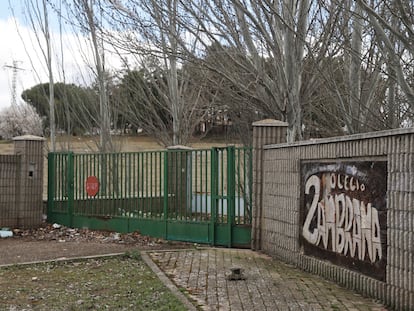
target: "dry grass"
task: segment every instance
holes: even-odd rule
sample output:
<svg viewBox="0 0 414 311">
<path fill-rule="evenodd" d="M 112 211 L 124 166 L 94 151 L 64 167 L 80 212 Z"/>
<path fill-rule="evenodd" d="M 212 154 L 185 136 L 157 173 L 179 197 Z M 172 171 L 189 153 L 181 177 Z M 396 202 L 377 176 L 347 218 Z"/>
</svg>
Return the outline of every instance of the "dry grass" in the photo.
<svg viewBox="0 0 414 311">
<path fill-rule="evenodd" d="M 139 253 L 133 253 L 125 256 L 102 259 L 93 259 L 68 262 L 51 262 L 43 264 L 20 266 L 4 267 L 0 269 L 0 310 L 7 310 L 186 310 L 181 302 L 170 292 L 150 269 L 141 259 Z"/>
<path fill-rule="evenodd" d="M 117 136 L 113 138 L 113 150 L 116 152 L 135 152 L 155 150 L 161 150 L 165 147 L 156 142 L 153 138 L 143 135 L 137 136 Z M 62 136 L 57 138 L 57 150 L 69 150 L 78 153 L 98 152 L 97 144 L 100 137 L 72 137 Z M 190 144 L 191 147 L 195 149 L 201 149 L 215 147 L 223 147 L 237 143 L 233 140 L 211 139 L 205 139 L 200 141 L 196 141 Z"/>
<path fill-rule="evenodd" d="M 138 136 L 122 136 L 114 137 L 113 143 L 115 152 L 136 152 L 154 150 L 163 150 L 165 146 L 159 145 L 153 138 L 143 135 Z M 67 136 L 57 136 L 57 151 L 62 151 L 69 150 L 78 153 L 89 153 L 98 151 L 97 144 L 100 137 L 88 136 L 79 137 Z M 197 149 L 201 149 L 215 147 L 223 147 L 231 145 L 238 145 L 238 142 L 230 139 L 210 138 L 204 139 L 190 143 L 190 147 Z M 0 154 L 12 154 L 14 146 L 12 141 L 0 141 Z M 50 151 L 50 140 L 49 140 L 44 152 L 46 153 Z"/>
</svg>

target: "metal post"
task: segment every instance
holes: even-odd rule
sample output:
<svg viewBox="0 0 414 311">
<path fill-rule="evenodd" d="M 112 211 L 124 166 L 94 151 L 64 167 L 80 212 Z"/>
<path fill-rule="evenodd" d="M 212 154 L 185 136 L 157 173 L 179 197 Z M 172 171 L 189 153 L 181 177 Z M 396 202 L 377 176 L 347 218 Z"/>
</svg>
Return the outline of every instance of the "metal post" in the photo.
<svg viewBox="0 0 414 311">
<path fill-rule="evenodd" d="M 163 211 L 164 231 L 164 239 L 168 239 L 168 223 L 167 225 L 168 217 L 168 199 L 169 194 L 168 187 L 168 159 L 169 154 L 168 156 L 169 151 L 167 150 L 168 151 L 164 151 L 164 181 L 163 179 L 164 185 L 164 190 L 163 207 Z"/>
<path fill-rule="evenodd" d="M 211 216 L 210 220 L 211 222 L 210 241 L 211 245 L 215 245 L 215 237 L 216 215 L 217 204 L 218 182 L 218 172 L 217 174 L 218 168 L 218 152 L 217 148 L 212 148 L 211 151 L 211 205 L 210 203 L 211 209 Z"/>
<path fill-rule="evenodd" d="M 68 205 L 69 221 L 70 227 L 73 227 L 74 206 L 74 156 L 73 152 L 69 152 L 71 153 L 68 153 L 67 161 L 67 187 Z"/>
<path fill-rule="evenodd" d="M 228 237 L 228 248 L 232 247 L 233 235 L 233 227 L 235 219 L 235 160 L 235 147 L 230 145 L 227 149 L 227 215 Z"/>
<path fill-rule="evenodd" d="M 55 185 L 55 154 L 53 153 L 49 153 L 48 156 L 48 188 L 47 186 L 48 192 L 47 211 L 47 215 L 48 219 L 50 219 L 54 209 Z"/>
</svg>

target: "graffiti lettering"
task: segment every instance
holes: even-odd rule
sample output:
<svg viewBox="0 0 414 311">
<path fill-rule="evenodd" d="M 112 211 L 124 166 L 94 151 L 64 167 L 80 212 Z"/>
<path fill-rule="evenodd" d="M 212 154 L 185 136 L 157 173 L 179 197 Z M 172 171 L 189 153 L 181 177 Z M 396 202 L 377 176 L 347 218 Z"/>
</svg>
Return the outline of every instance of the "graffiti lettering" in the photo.
<svg viewBox="0 0 414 311">
<path fill-rule="evenodd" d="M 360 184 L 358 179 L 348 175 L 331 173 L 329 176 L 329 185 L 331 189 L 336 189 L 348 191 L 365 191 L 365 184 L 362 183 Z"/>
<path fill-rule="evenodd" d="M 337 189 L 347 191 L 365 191 L 365 185 L 352 176 L 337 174 L 327 174 L 323 176 L 322 184 L 320 178 L 315 175 L 310 176 L 306 182 L 305 189 L 305 194 L 310 194 L 312 187 L 314 192 L 312 201 L 306 216 L 302 231 L 303 237 L 311 244 L 325 248 L 346 256 L 356 257 L 360 260 L 364 260 L 367 253 L 369 259 L 372 263 L 382 258 L 382 250 L 380 238 L 380 228 L 378 212 L 376 208 L 370 203 L 367 204 L 344 193 L 331 194 L 330 189 Z M 321 184 L 329 186 L 324 189 L 321 189 Z M 324 192 L 321 197 L 321 190 Z"/>
</svg>

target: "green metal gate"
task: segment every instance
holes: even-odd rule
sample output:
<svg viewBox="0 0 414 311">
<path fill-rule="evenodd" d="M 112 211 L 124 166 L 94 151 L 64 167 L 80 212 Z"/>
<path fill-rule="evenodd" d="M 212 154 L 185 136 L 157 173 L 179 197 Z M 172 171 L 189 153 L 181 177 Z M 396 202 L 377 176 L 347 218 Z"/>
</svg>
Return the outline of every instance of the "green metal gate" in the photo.
<svg viewBox="0 0 414 311">
<path fill-rule="evenodd" d="M 139 231 L 143 234 L 166 239 L 196 242 L 214 245 L 250 247 L 251 233 L 252 148 L 235 147 L 193 150 L 170 150 L 133 153 L 82 154 L 66 153 L 48 153 L 48 222 L 55 222 L 71 227 L 110 230 L 121 232 Z M 95 192 L 88 192 L 87 187 L 97 187 Z M 97 180 L 99 184 L 87 184 L 91 180 Z"/>
</svg>

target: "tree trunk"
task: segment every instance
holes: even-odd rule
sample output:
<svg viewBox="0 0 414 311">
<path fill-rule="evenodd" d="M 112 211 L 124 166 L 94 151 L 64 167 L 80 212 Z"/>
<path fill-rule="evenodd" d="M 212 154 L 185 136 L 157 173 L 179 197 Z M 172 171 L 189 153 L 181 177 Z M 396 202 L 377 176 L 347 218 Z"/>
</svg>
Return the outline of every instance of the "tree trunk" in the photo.
<svg viewBox="0 0 414 311">
<path fill-rule="evenodd" d="M 94 52 L 95 61 L 95 65 L 97 73 L 98 84 L 99 92 L 100 116 L 100 151 L 104 153 L 110 151 L 112 144 L 111 145 L 110 128 L 110 120 L 108 104 L 107 93 L 105 82 L 105 75 L 103 62 L 102 57 L 99 50 L 98 41 L 94 19 L 93 6 L 93 0 L 91 0 L 88 4 L 88 0 L 83 0 L 83 6 L 86 14 Z"/>
<path fill-rule="evenodd" d="M 302 128 L 302 104 L 300 99 L 302 64 L 304 52 L 304 46 L 309 5 L 309 0 L 301 0 L 297 7 L 295 1 L 285 0 L 283 6 L 283 16 L 286 26 L 284 30 L 285 34 L 284 39 L 284 69 L 287 89 L 285 97 L 286 105 L 287 121 L 289 125 L 288 130 L 288 142 L 290 142 L 303 139 Z M 295 23 L 295 17 L 297 20 Z"/>
<path fill-rule="evenodd" d="M 353 16 L 352 32 L 351 43 L 350 60 L 349 81 L 348 83 L 349 87 L 349 113 L 350 117 L 349 124 L 350 126 L 349 131 L 352 133 L 358 133 L 360 130 L 361 99 L 361 59 L 362 37 L 362 8 L 357 2 Z"/>
<path fill-rule="evenodd" d="M 48 17 L 48 12 L 47 7 L 46 0 L 43 0 L 44 26 L 44 33 L 46 44 L 46 48 L 47 52 L 46 61 L 48 70 L 49 80 L 49 114 L 51 149 L 54 153 L 56 150 L 56 135 L 55 114 L 54 91 L 54 83 L 52 67 L 52 61 L 50 41 L 50 37 Z"/>
<path fill-rule="evenodd" d="M 181 102 L 179 96 L 178 84 L 177 67 L 177 41 L 176 37 L 177 35 L 176 24 L 177 2 L 176 0 L 168 0 L 169 33 L 169 40 L 171 51 L 169 55 L 165 52 L 168 56 L 169 64 L 169 69 L 170 73 L 169 77 L 169 90 L 170 96 L 173 127 L 173 145 L 178 145 L 182 143 L 181 138 L 181 118 L 183 117 L 181 111 Z"/>
</svg>

